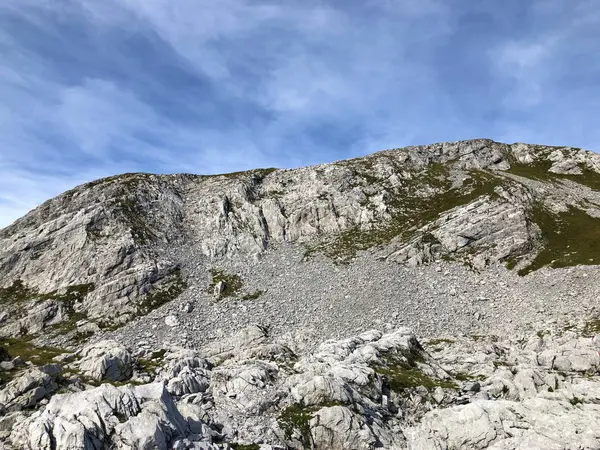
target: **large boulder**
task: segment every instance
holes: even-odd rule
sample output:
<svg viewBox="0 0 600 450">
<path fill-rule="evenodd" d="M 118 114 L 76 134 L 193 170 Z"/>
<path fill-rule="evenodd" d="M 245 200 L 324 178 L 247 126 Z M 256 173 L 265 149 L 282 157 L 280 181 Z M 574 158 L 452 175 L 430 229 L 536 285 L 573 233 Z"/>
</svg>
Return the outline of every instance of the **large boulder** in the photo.
<svg viewBox="0 0 600 450">
<path fill-rule="evenodd" d="M 200 357 L 196 352 L 190 350 L 180 349 L 165 354 L 166 365 L 160 372 L 157 379 L 166 381 L 167 390 L 173 395 L 179 397 L 188 394 L 193 394 L 203 392 L 208 388 L 210 374 L 209 370 L 211 366 L 209 362 L 205 359 Z"/>
<path fill-rule="evenodd" d="M 93 380 L 100 381 L 104 380 L 113 381 L 125 381 L 132 377 L 133 371 L 133 359 L 131 353 L 122 345 L 115 341 L 105 340 L 88 346 L 81 350 L 77 355 L 79 359 L 73 363 L 74 367 L 79 369 L 82 375 Z"/>
<path fill-rule="evenodd" d="M 22 374 L 17 378 L 11 381 L 0 390 L 0 405 L 3 405 L 6 410 L 17 410 L 35 406 L 39 401 L 55 392 L 59 388 L 58 383 L 62 371 L 61 367 L 55 364 L 49 364 L 44 366 L 29 369 Z"/>
</svg>

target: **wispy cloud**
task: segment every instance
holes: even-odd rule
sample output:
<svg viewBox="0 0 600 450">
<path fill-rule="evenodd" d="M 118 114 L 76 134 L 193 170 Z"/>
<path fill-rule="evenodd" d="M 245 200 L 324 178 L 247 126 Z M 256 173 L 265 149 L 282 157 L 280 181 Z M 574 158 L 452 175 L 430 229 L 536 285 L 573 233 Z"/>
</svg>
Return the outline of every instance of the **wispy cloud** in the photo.
<svg viewBox="0 0 600 450">
<path fill-rule="evenodd" d="M 482 136 L 511 141 L 531 141 L 597 148 L 600 138 L 594 119 L 598 114 L 600 62 L 594 57 L 600 40 L 598 9 L 593 1 L 541 0 L 531 2 L 509 1 L 501 7 L 487 2 L 424 0 L 371 0 L 364 2 L 241 0 L 204 1 L 188 0 L 5 0 L 0 8 L 0 214 L 0 227 L 7 224 L 43 200 L 79 183 L 104 175 L 130 171 L 215 173 L 264 166 L 292 167 L 355 156 L 390 147 Z"/>
</svg>

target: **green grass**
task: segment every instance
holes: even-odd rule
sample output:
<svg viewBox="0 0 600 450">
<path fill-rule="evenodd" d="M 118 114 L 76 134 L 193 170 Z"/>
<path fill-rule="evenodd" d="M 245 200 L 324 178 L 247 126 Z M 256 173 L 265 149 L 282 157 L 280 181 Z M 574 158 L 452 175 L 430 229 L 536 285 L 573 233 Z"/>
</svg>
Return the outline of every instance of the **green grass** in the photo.
<svg viewBox="0 0 600 450">
<path fill-rule="evenodd" d="M 145 297 L 140 300 L 138 306 L 138 314 L 144 315 L 177 298 L 187 287 L 187 283 L 182 277 L 180 269 L 175 269 L 167 278 L 167 280 L 159 287 L 145 295 Z"/>
<path fill-rule="evenodd" d="M 416 353 L 398 353 L 383 355 L 381 358 L 381 363 L 371 365 L 375 372 L 385 377 L 391 390 L 398 393 L 402 393 L 405 389 L 410 389 L 422 386 L 429 390 L 439 387 L 453 389 L 459 388 L 454 381 L 435 378 L 426 375 L 419 367 L 417 363 L 425 361 L 420 354 Z"/>
<path fill-rule="evenodd" d="M 76 322 L 87 317 L 86 315 L 75 311 L 75 304 L 83 301 L 88 294 L 96 288 L 93 283 L 74 285 L 66 287 L 62 293 L 58 290 L 46 293 L 41 293 L 35 288 L 28 287 L 20 280 L 15 280 L 11 286 L 0 289 L 0 304 L 8 304 L 13 305 L 33 300 L 42 301 L 56 301 L 62 303 L 63 312 L 67 314 L 67 319 L 60 322 L 51 327 L 60 334 L 65 334 L 76 329 Z M 28 334 L 29 330 L 24 329 L 20 331 L 22 335 Z M 20 312 L 25 312 L 22 308 Z"/>
<path fill-rule="evenodd" d="M 46 293 L 40 293 L 36 288 L 28 287 L 22 280 L 18 279 L 13 282 L 11 286 L 4 288 L 0 288 L 0 303 L 8 303 L 12 304 L 24 302 L 32 300 L 53 300 L 62 302 L 68 305 L 72 305 L 76 302 L 84 300 L 85 296 L 95 289 L 94 283 L 67 286 L 64 293 L 60 294 L 58 290 Z"/>
<path fill-rule="evenodd" d="M 374 369 L 377 373 L 386 377 L 388 381 L 389 387 L 393 392 L 401 393 L 407 389 L 415 388 L 420 386 L 424 387 L 428 390 L 432 390 L 438 387 L 453 389 L 459 389 L 455 381 L 439 379 L 427 376 L 419 369 L 415 367 L 408 367 L 402 364 L 389 364 L 385 367 L 379 367 L 375 366 Z"/>
<path fill-rule="evenodd" d="M 506 259 L 506 267 L 509 271 L 510 270 L 514 269 L 517 265 L 518 263 L 518 259 L 515 257 L 510 257 Z"/>
<path fill-rule="evenodd" d="M 228 274 L 222 270 L 218 269 L 211 269 L 210 271 L 212 278 L 212 280 L 208 288 L 208 293 L 213 295 L 215 286 L 222 281 L 225 283 L 225 289 L 221 294 L 219 298 L 230 297 L 235 297 L 242 288 L 243 284 L 242 279 L 238 275 L 234 274 Z"/>
<path fill-rule="evenodd" d="M 554 268 L 567 267 L 577 265 L 595 265 L 600 263 L 600 218 L 592 217 L 582 210 L 572 207 L 568 211 L 555 214 L 549 211 L 540 204 L 535 204 L 530 212 L 531 220 L 538 225 L 541 231 L 542 249 L 528 266 L 518 271 L 519 275 L 525 275 L 546 266 Z"/>
<path fill-rule="evenodd" d="M 594 319 L 586 322 L 583 327 L 581 334 L 585 337 L 593 337 L 599 335 L 600 335 L 600 319 Z"/>
<path fill-rule="evenodd" d="M 261 445 L 257 444 L 249 444 L 229 443 L 230 447 L 234 450 L 259 450 Z"/>
<path fill-rule="evenodd" d="M 555 182 L 563 180 L 569 180 L 586 186 L 596 191 L 600 190 L 600 174 L 590 170 L 585 167 L 581 167 L 582 171 L 581 175 L 558 174 L 547 171 L 552 167 L 552 162 L 547 160 L 539 161 L 539 160 L 529 164 L 524 164 L 515 162 L 511 163 L 511 168 L 506 172 L 531 179 L 546 182 Z"/>
<path fill-rule="evenodd" d="M 11 304 L 19 303 L 31 300 L 35 298 L 37 294 L 37 290 L 28 287 L 24 284 L 22 280 L 18 279 L 12 283 L 12 285 L 5 288 L 0 288 L 0 304 Z"/>
<path fill-rule="evenodd" d="M 302 444 L 307 448 L 311 448 L 312 439 L 309 422 L 313 418 L 315 413 L 321 409 L 326 407 L 339 406 L 343 406 L 343 403 L 335 401 L 327 401 L 317 405 L 305 406 L 298 404 L 293 404 L 284 409 L 280 414 L 277 421 L 284 434 L 287 439 L 291 439 L 296 430 L 301 436 Z"/>
<path fill-rule="evenodd" d="M 31 362 L 37 366 L 54 363 L 53 358 L 67 352 L 60 348 L 45 346 L 37 346 L 28 338 L 0 338 L 0 347 L 4 347 L 8 352 L 12 358 L 21 357 L 26 361 Z M 9 372 L 4 371 L 0 371 L 0 380 L 5 383 L 15 378 L 21 373 L 21 369 L 17 368 Z"/>
</svg>

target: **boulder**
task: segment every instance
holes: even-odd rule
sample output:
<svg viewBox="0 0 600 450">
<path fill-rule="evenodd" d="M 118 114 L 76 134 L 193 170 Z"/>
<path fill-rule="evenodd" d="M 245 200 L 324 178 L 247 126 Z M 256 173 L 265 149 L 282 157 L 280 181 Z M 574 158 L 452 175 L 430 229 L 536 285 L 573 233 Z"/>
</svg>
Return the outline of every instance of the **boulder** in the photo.
<svg viewBox="0 0 600 450">
<path fill-rule="evenodd" d="M 106 380 L 111 381 L 125 381 L 132 377 L 133 371 L 133 359 L 129 351 L 122 345 L 115 341 L 105 340 L 88 346 L 81 350 L 77 355 L 79 359 L 71 365 L 78 368 L 83 376 L 98 381 Z"/>
<path fill-rule="evenodd" d="M 17 378 L 6 384 L 0 391 L 0 403 L 7 410 L 18 410 L 35 406 L 41 400 L 49 396 L 58 389 L 58 382 L 60 379 L 62 370 L 61 367 L 55 364 L 49 364 L 36 368 L 32 368 L 27 370 Z"/>
</svg>

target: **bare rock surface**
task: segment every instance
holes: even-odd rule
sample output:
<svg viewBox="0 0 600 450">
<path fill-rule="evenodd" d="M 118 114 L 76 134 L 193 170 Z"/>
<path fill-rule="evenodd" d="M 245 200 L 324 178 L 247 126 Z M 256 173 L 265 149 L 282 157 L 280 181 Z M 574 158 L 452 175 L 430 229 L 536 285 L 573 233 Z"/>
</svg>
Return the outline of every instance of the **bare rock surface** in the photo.
<svg viewBox="0 0 600 450">
<path fill-rule="evenodd" d="M 333 262 L 349 261 L 362 252 L 376 253 L 381 258 L 415 267 L 441 258 L 462 261 L 480 270 L 501 261 L 520 269 L 595 263 L 584 255 L 574 258 L 565 247 L 557 249 L 543 237 L 555 228 L 553 220 L 574 228 L 570 232 L 586 235 L 580 224 L 584 214 L 591 228 L 600 214 L 600 196 L 596 190 L 600 156 L 580 149 L 522 144 L 504 144 L 484 139 L 389 150 L 356 159 L 291 170 L 260 169 L 242 173 L 217 176 L 128 174 L 99 180 L 76 188 L 45 203 L 0 232 L 0 300 L 8 308 L 0 326 L 0 336 L 36 335 L 51 328 L 56 336 L 75 336 L 95 329 L 78 325 L 83 318 L 104 329 L 128 323 L 134 317 L 142 316 L 179 296 L 188 286 L 206 278 L 219 260 L 251 261 L 282 244 L 293 244 L 310 258 L 323 254 Z M 218 279 L 203 292 L 216 295 L 218 299 L 235 297 L 236 280 Z M 546 245 L 548 252 L 559 252 L 554 259 L 543 253 Z"/>
<path fill-rule="evenodd" d="M 366 157 L 298 169 L 263 169 L 217 176 L 126 174 L 85 184 L 48 201 L 0 232 L 0 442 L 7 449 L 149 448 L 282 450 L 287 449 L 600 449 L 599 314 L 597 299 L 600 294 L 600 156 L 581 149 L 475 140 L 387 150 Z"/>
<path fill-rule="evenodd" d="M 84 347 L 76 356 L 78 360 L 71 365 L 80 371 L 82 375 L 93 380 L 99 381 L 103 380 L 118 381 L 124 381 L 132 377 L 132 358 L 130 352 L 122 345 L 114 341 L 106 340 Z"/>
<path fill-rule="evenodd" d="M 0 391 L 0 409 L 9 410 L 19 410 L 36 406 L 40 400 L 48 397 L 58 390 L 58 381 L 61 375 L 61 367 L 54 364 L 49 364 L 38 368 L 31 368 L 27 370 L 17 378 L 6 384 Z"/>
<path fill-rule="evenodd" d="M 254 326 L 225 341 L 217 352 L 214 345 L 198 351 L 176 348 L 158 357 L 159 362 L 154 381 L 140 385 L 113 386 L 107 383 L 75 392 L 55 395 L 35 411 L 5 411 L 2 421 L 7 448 L 32 449 L 118 448 L 123 449 L 146 448 L 228 448 L 229 444 L 264 446 L 260 448 L 369 449 L 509 448 L 594 449 L 600 445 L 600 389 L 598 345 L 588 334 L 596 324 L 572 324 L 566 327 L 553 322 L 536 324 L 540 331 L 506 338 L 479 335 L 419 340 L 405 327 L 385 334 L 375 329 L 347 339 L 326 341 L 311 351 L 297 353 L 290 339 L 268 337 L 246 341 L 242 338 L 262 333 Z M 235 350 L 227 350 L 235 340 L 241 345 Z"/>
</svg>

